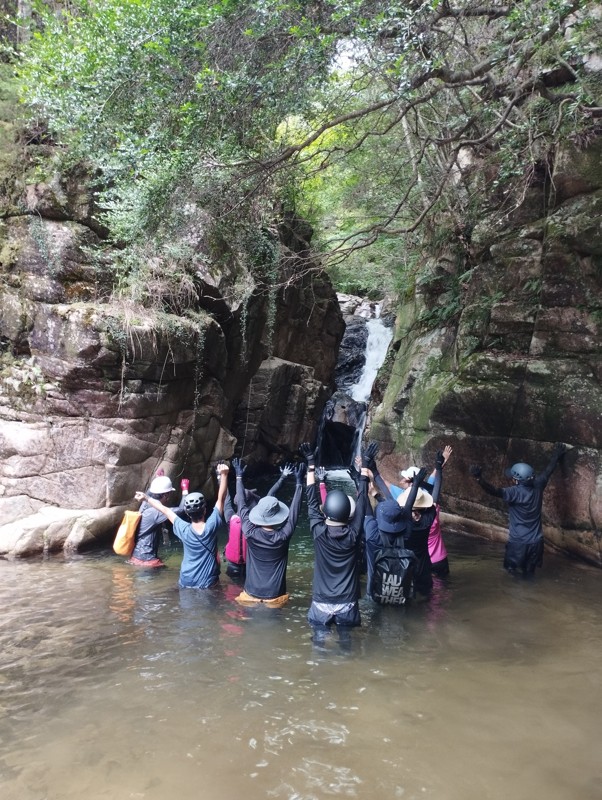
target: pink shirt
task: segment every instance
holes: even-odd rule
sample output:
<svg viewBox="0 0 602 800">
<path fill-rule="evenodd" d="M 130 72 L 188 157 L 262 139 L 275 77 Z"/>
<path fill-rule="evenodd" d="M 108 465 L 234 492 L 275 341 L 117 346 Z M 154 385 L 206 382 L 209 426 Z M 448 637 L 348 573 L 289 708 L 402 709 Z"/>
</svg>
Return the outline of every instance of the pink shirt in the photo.
<svg viewBox="0 0 602 800">
<path fill-rule="evenodd" d="M 435 564 L 446 558 L 448 554 L 443 541 L 441 531 L 439 514 L 440 508 L 437 504 L 435 518 L 430 528 L 428 542 L 428 547 L 431 563 Z"/>
</svg>

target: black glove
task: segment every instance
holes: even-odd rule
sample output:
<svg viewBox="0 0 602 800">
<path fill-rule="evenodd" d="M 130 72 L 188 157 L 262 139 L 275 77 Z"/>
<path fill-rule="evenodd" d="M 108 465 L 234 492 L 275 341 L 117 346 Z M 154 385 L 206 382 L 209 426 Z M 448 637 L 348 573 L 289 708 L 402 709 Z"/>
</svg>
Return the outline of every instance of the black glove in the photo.
<svg viewBox="0 0 602 800">
<path fill-rule="evenodd" d="M 379 447 L 377 443 L 373 441 L 370 441 L 366 448 L 362 450 L 362 467 L 370 469 L 375 465 L 375 458 L 378 452 Z"/>
<path fill-rule="evenodd" d="M 299 446 L 299 451 L 301 455 L 306 461 L 308 466 L 315 466 L 315 452 L 309 443 L 305 442 Z"/>
<path fill-rule="evenodd" d="M 438 469 L 442 469 L 444 465 L 445 461 L 444 457 L 443 452 L 442 450 L 438 450 L 436 454 L 435 462 L 436 466 Z"/>
<path fill-rule="evenodd" d="M 326 469 L 322 466 L 316 468 L 316 476 L 319 482 L 325 482 L 326 480 L 327 474 Z"/>
<path fill-rule="evenodd" d="M 413 476 L 412 482 L 418 484 L 418 487 L 422 483 L 429 473 L 426 468 L 422 468 Z"/>
<path fill-rule="evenodd" d="M 478 465 L 471 465 L 469 468 L 469 472 L 472 477 L 476 479 L 480 479 L 482 475 L 482 467 Z"/>
<path fill-rule="evenodd" d="M 236 475 L 238 477 L 242 478 L 246 469 L 246 464 L 245 466 L 242 460 L 237 458 L 233 458 L 231 462 Z"/>
<path fill-rule="evenodd" d="M 297 486 L 303 483 L 303 479 L 306 471 L 306 464 L 300 461 L 294 469 L 294 472 Z"/>
<path fill-rule="evenodd" d="M 564 443 L 558 442 L 554 445 L 554 448 L 553 453 L 559 458 L 567 451 L 567 447 Z"/>
</svg>

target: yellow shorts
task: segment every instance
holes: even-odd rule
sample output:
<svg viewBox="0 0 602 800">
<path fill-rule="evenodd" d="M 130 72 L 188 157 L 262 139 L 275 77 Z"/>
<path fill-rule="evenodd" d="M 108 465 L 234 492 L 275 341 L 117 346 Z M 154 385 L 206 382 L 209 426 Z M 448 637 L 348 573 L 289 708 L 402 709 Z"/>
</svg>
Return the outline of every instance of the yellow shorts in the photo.
<svg viewBox="0 0 602 800">
<path fill-rule="evenodd" d="M 288 593 L 278 597 L 269 599 L 256 598 L 250 595 L 243 590 L 236 598 L 236 600 L 239 604 L 247 606 L 264 605 L 274 608 L 279 608 L 285 605 L 289 599 L 289 595 Z"/>
</svg>

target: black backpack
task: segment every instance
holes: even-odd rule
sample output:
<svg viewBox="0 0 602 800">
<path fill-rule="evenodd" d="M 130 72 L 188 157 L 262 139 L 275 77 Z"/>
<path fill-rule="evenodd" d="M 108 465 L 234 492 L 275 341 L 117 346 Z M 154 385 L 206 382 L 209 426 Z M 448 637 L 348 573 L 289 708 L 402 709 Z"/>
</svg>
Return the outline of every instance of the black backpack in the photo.
<svg viewBox="0 0 602 800">
<path fill-rule="evenodd" d="M 381 549 L 376 553 L 371 583 L 370 593 L 374 601 L 382 605 L 395 605 L 400 606 L 409 605 L 414 595 L 414 574 L 417 563 L 417 559 L 414 553 L 401 546 L 391 546 L 383 539 Z"/>
</svg>

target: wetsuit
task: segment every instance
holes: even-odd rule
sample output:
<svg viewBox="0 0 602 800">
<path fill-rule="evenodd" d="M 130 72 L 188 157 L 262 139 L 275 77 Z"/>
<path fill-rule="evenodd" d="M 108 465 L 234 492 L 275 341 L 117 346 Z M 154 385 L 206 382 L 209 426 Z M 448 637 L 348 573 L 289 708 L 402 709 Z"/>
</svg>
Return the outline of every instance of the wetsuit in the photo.
<svg viewBox="0 0 602 800">
<path fill-rule="evenodd" d="M 245 495 L 245 490 L 241 480 L 237 480 L 236 502 L 242 524 L 242 528 L 247 544 L 246 575 L 244 589 L 246 593 L 252 597 L 264 600 L 277 598 L 286 595 L 286 573 L 290 540 L 295 530 L 299 514 L 302 496 L 302 485 L 298 482 L 289 510 L 289 516 L 282 526 L 276 529 L 267 529 L 253 524 L 249 518 L 249 508 Z"/>
<path fill-rule="evenodd" d="M 358 601 L 360 596 L 360 571 L 361 531 L 367 503 L 367 489 L 368 479 L 363 476 L 359 479 L 361 489 L 352 519 L 345 525 L 336 526 L 327 524 L 320 506 L 318 487 L 315 483 L 307 486 L 307 498 L 309 519 L 315 550 L 312 602 L 308 615 L 308 620 L 314 629 L 325 629 L 333 623 L 340 627 L 353 627 L 361 624 Z"/>
<path fill-rule="evenodd" d="M 545 469 L 530 481 L 503 488 L 496 488 L 481 478 L 477 478 L 480 485 L 487 493 L 504 499 L 508 505 L 509 517 L 509 535 L 505 550 L 504 568 L 511 572 L 521 569 L 524 574 L 532 575 L 537 567 L 542 566 L 544 542 L 541 516 L 544 490 L 562 454 L 556 451 Z"/>
</svg>

